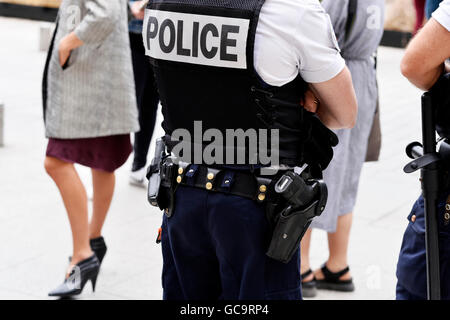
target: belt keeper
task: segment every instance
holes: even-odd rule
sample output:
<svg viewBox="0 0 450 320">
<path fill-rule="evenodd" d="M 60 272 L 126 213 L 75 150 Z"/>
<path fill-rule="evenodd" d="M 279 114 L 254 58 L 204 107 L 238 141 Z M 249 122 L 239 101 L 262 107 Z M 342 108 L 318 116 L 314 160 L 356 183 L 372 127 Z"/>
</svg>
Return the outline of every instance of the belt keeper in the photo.
<svg viewBox="0 0 450 320">
<path fill-rule="evenodd" d="M 192 164 L 185 170 L 187 170 L 185 174 L 186 179 L 186 183 L 191 186 L 194 186 L 195 184 L 195 177 L 197 173 L 198 169 L 198 165 L 194 164 Z"/>
<path fill-rule="evenodd" d="M 184 162 L 179 162 L 178 166 L 176 182 L 179 184 L 183 182 L 184 177 L 186 174 L 187 170 L 189 166 L 189 164 Z"/>
<path fill-rule="evenodd" d="M 214 181 L 215 181 L 217 176 L 220 172 L 220 170 L 209 168 L 208 167 L 207 172 L 205 188 L 208 190 L 212 190 L 214 186 Z"/>
<path fill-rule="evenodd" d="M 267 194 L 269 190 L 269 185 L 270 185 L 272 181 L 270 179 L 260 178 L 256 178 L 257 182 L 258 189 L 257 190 L 258 193 L 256 198 L 258 202 L 262 203 L 263 202 L 266 200 Z"/>
<path fill-rule="evenodd" d="M 226 173 L 223 179 L 221 187 L 224 189 L 229 190 L 230 190 L 233 184 L 234 180 L 235 173 L 232 171 L 230 171 Z"/>
</svg>

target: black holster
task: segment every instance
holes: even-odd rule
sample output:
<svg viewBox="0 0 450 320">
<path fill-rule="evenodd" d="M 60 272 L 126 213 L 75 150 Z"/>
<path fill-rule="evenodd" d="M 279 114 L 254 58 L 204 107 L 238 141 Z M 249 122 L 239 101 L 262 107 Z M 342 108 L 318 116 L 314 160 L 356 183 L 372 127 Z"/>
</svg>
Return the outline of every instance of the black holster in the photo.
<svg viewBox="0 0 450 320">
<path fill-rule="evenodd" d="M 327 201 L 328 195 L 326 184 L 320 180 L 310 180 L 305 182 L 305 187 L 291 185 L 294 193 L 287 191 L 280 194 L 287 200 L 287 206 L 276 218 L 275 226 L 270 245 L 266 255 L 271 258 L 284 263 L 289 263 L 294 254 L 299 248 L 301 240 L 315 217 L 320 216 L 324 210 Z M 313 201 L 308 201 L 309 205 L 300 207 L 294 205 L 301 198 L 307 198 L 313 196 Z M 294 178 L 301 184 L 299 175 Z M 291 177 L 294 177 L 295 173 L 289 173 Z M 294 190 L 304 189 L 300 192 Z"/>
<path fill-rule="evenodd" d="M 170 157 L 166 154 L 164 142 L 160 139 L 157 141 L 155 157 L 152 162 L 152 165 L 148 168 L 147 177 L 149 181 L 148 190 L 148 200 L 150 204 L 163 210 L 168 217 L 172 216 L 174 209 L 176 183 L 175 182 L 177 167 Z"/>
</svg>

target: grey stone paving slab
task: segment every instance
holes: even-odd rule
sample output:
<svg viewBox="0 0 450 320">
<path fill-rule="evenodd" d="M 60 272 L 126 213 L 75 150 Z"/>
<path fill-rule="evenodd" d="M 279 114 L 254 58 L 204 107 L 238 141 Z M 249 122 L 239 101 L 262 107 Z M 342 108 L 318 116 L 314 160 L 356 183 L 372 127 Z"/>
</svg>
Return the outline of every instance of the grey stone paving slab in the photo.
<svg viewBox="0 0 450 320">
<path fill-rule="evenodd" d="M 43 128 L 40 89 L 42 71 L 46 54 L 38 51 L 40 23 L 25 20 L 0 18 L 0 43 L 7 44 L 0 46 L 0 98 L 5 104 L 5 147 L 0 149 L 0 299 L 46 299 L 48 291 L 62 280 L 71 248 L 70 231 L 64 208 L 57 189 L 43 169 L 46 141 Z M 420 192 L 418 175 L 404 175 L 402 169 L 408 160 L 404 154 L 406 144 L 420 137 L 420 93 L 400 75 L 399 64 L 404 50 L 381 47 L 379 54 L 379 74 L 383 135 L 383 148 L 380 162 L 367 164 L 363 170 L 359 197 L 356 208 L 350 248 L 350 262 L 357 290 L 349 295 L 323 291 L 316 299 L 393 299 L 395 292 L 395 268 L 402 235 L 407 223 L 406 219 L 413 202 Z M 97 292 L 92 295 L 90 286 L 79 299 L 160 299 L 162 295 L 160 276 L 162 265 L 160 247 L 155 244 L 156 232 L 161 223 L 161 213 L 147 204 L 145 190 L 128 186 L 129 161 L 117 174 L 117 189 L 104 232 L 109 248 L 98 282 Z M 313 267 L 319 267 L 327 258 L 326 234 L 317 230 L 313 235 L 312 261 Z M 89 169 L 79 168 L 80 174 L 87 186 L 91 185 Z M 156 136 L 163 131 L 158 126 Z"/>
</svg>

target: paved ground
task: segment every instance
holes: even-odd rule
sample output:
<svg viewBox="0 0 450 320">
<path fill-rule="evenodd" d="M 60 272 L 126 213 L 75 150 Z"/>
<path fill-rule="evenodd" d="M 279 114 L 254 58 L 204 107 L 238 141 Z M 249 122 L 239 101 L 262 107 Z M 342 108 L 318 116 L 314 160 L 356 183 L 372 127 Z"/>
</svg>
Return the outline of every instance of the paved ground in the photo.
<svg viewBox="0 0 450 320">
<path fill-rule="evenodd" d="M 5 148 L 0 148 L 0 299 L 46 299 L 47 292 L 62 281 L 71 247 L 69 228 L 62 202 L 54 184 L 46 175 L 42 166 L 46 144 L 42 121 L 40 86 L 45 54 L 38 51 L 39 23 L 15 19 L 0 18 L 0 100 L 4 101 L 6 108 Z M 403 51 L 398 49 L 381 48 L 379 53 L 381 102 L 384 143 L 380 162 L 364 167 L 359 200 L 357 206 L 350 250 L 350 260 L 357 288 L 353 294 L 339 294 L 321 291 L 318 299 L 394 299 L 396 261 L 407 216 L 413 201 L 420 192 L 416 175 L 406 176 L 401 170 L 407 160 L 403 149 L 408 142 L 420 137 L 419 92 L 399 75 L 399 64 Z M 106 257 L 95 295 L 88 290 L 82 295 L 81 299 L 160 299 L 162 290 L 160 284 L 161 256 L 159 246 L 155 244 L 156 232 L 161 220 L 161 213 L 149 206 L 145 199 L 145 191 L 127 185 L 129 163 L 118 171 L 117 191 L 104 233 L 110 249 Z M 313 234 L 313 265 L 318 268 L 327 258 L 326 235 L 318 231 Z M 82 178 L 89 184 L 89 172 L 81 167 Z"/>
</svg>

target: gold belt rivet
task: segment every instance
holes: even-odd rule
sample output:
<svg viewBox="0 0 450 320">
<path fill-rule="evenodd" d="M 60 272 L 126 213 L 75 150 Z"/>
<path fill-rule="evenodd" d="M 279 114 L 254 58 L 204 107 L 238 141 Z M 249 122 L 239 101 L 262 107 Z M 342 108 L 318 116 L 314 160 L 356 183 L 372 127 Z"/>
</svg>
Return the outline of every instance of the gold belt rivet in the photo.
<svg viewBox="0 0 450 320">
<path fill-rule="evenodd" d="M 264 196 L 266 195 L 262 193 L 258 195 L 259 202 L 260 201 L 264 201 L 266 196 Z"/>
<path fill-rule="evenodd" d="M 208 180 L 213 180 L 214 178 L 214 174 L 213 173 L 209 173 L 207 176 Z"/>
<path fill-rule="evenodd" d="M 182 177 L 180 176 L 178 176 L 176 180 L 178 182 L 176 183 L 181 183 L 182 181 Z"/>
<path fill-rule="evenodd" d="M 183 168 L 180 167 L 178 170 L 178 172 L 180 175 L 183 174 L 184 171 Z"/>
<path fill-rule="evenodd" d="M 205 186 L 207 190 L 211 190 L 213 186 L 211 182 L 206 183 L 206 186 Z"/>
<path fill-rule="evenodd" d="M 265 185 L 261 185 L 259 189 L 261 191 L 259 192 L 265 193 L 267 191 L 267 187 Z"/>
</svg>

